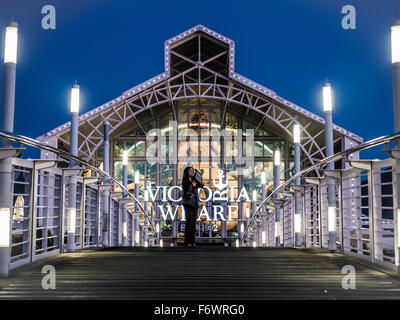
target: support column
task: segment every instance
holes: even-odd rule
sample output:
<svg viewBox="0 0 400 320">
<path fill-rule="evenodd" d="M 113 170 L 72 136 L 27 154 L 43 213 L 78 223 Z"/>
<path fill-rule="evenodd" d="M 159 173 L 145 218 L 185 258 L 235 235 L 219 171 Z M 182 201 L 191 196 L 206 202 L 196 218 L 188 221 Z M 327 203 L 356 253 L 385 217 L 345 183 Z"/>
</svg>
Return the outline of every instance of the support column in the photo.
<svg viewBox="0 0 400 320">
<path fill-rule="evenodd" d="M 302 246 L 302 238 L 301 227 L 304 222 L 302 218 L 303 216 L 303 212 L 301 204 L 301 197 L 300 192 L 297 188 L 295 191 L 295 202 L 294 227 L 294 236 L 295 234 L 294 245 L 297 246 Z M 294 136 L 294 173 L 295 175 L 300 172 L 300 126 L 297 122 L 294 126 L 293 134 Z M 300 177 L 295 179 L 295 185 L 300 187 Z"/>
<path fill-rule="evenodd" d="M 12 217 L 10 208 L 12 199 L 11 197 L 12 183 L 12 169 L 11 158 L 0 159 L 0 233 L 0 276 L 7 277 L 10 269 L 10 263 L 12 236 Z M 16 63 L 17 49 L 18 25 L 15 21 L 7 24 L 5 44 L 4 73 L 2 115 L 1 130 L 11 132 L 12 134 L 14 127 L 15 90 L 16 78 Z M 0 148 L 12 148 L 12 142 L 7 139 L 0 139 Z"/>
<path fill-rule="evenodd" d="M 280 242 L 280 236 L 279 232 L 280 228 L 280 213 L 279 196 L 279 192 L 275 194 L 275 237 L 276 245 L 277 247 L 281 245 Z M 274 176 L 274 190 L 275 190 L 279 187 L 280 183 L 280 151 L 278 147 L 274 152 L 274 172 L 273 170 Z"/>
<path fill-rule="evenodd" d="M 67 241 L 67 252 L 74 252 L 75 250 L 76 217 L 77 179 L 76 175 L 72 175 L 69 179 L 69 195 L 68 218 Z M 70 142 L 70 153 L 75 156 L 79 155 L 78 154 L 78 125 L 79 103 L 79 87 L 76 83 L 71 90 L 71 119 Z M 76 161 L 70 159 L 69 166 L 71 168 L 76 168 Z"/>
<path fill-rule="evenodd" d="M 335 179 L 331 177 L 327 177 L 327 181 L 328 205 L 328 246 L 329 250 L 334 251 L 337 249 L 336 240 L 337 219 L 336 204 L 336 200 Z M 332 98 L 331 87 L 329 83 L 326 83 L 323 88 L 324 111 L 325 119 L 325 133 L 326 153 L 326 157 L 332 156 L 334 154 L 333 137 L 332 110 Z M 334 162 L 327 163 L 327 170 L 334 170 Z"/>
<path fill-rule="evenodd" d="M 128 245 L 127 240 L 127 205 L 126 201 L 123 201 L 122 204 L 122 212 L 121 216 L 122 228 L 122 246 L 126 246 Z M 123 156 L 123 185 L 126 189 L 127 187 L 128 171 L 128 151 L 124 149 Z M 127 193 L 123 190 L 122 195 L 123 200 L 127 199 Z"/>
<path fill-rule="evenodd" d="M 139 181 L 140 183 L 139 171 L 137 170 L 135 171 L 134 186 L 134 195 L 136 199 L 139 199 Z M 139 212 L 139 207 L 137 203 L 135 201 L 134 208 L 134 216 L 136 217 Z M 134 225 L 134 220 L 132 223 L 132 236 L 134 239 L 135 235 L 135 230 L 137 230 L 139 229 L 136 229 L 136 225 Z M 132 242 L 135 243 L 135 241 Z M 138 247 L 138 244 L 137 245 Z"/>
<path fill-rule="evenodd" d="M 400 19 L 392 23 L 391 29 L 392 61 L 392 68 L 393 90 L 393 107 L 394 129 L 396 133 L 400 133 Z M 396 189 L 397 197 L 396 196 L 397 202 L 395 205 L 397 209 L 395 220 L 396 220 L 397 242 L 394 246 L 398 249 L 395 255 L 397 259 L 397 265 L 399 265 L 400 245 L 400 176 L 400 161 L 399 157 L 396 157 L 396 163 L 395 167 L 396 181 L 397 191 Z M 395 145 L 396 153 L 400 153 L 400 139 L 395 141 Z"/>
<path fill-rule="evenodd" d="M 110 193 L 107 188 L 103 193 L 103 217 L 102 240 L 102 246 L 108 246 L 110 242 L 109 237 L 109 230 L 110 226 L 109 223 L 110 207 L 110 203 L 109 199 Z M 110 153 L 109 138 L 109 125 L 108 121 L 104 121 L 103 140 L 104 138 L 103 149 L 103 171 L 109 174 L 109 157 Z M 109 184 L 109 180 L 104 177 L 103 180 L 103 184 L 105 185 Z"/>
</svg>

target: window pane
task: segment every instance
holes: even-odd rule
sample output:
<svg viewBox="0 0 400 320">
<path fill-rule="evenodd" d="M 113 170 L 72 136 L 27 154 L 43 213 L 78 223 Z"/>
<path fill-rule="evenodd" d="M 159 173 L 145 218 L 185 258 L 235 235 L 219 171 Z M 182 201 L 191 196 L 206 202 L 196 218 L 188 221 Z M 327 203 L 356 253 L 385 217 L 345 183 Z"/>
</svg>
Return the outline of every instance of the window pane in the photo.
<svg viewBox="0 0 400 320">
<path fill-rule="evenodd" d="M 124 142 L 122 141 L 115 141 L 114 146 L 114 156 L 118 157 L 122 157 L 123 152 L 124 148 Z"/>
<path fill-rule="evenodd" d="M 226 130 L 232 134 L 233 135 L 237 135 L 238 123 L 238 118 L 234 115 L 230 113 L 226 113 Z"/>
</svg>

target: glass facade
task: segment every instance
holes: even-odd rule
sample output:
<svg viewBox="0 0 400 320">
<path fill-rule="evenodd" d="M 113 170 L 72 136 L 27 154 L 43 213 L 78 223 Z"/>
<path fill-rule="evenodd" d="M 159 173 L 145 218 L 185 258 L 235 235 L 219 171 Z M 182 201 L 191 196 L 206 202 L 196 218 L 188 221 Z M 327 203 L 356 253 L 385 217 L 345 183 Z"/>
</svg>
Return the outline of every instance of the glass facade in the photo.
<svg viewBox="0 0 400 320">
<path fill-rule="evenodd" d="M 190 165 L 203 173 L 203 182 L 212 192 L 216 190 L 213 181 L 219 181 L 218 173 L 222 169 L 230 192 L 236 199 L 244 186 L 252 199 L 254 189 L 258 199 L 261 200 L 261 172 L 265 170 L 267 194 L 273 189 L 273 162 L 274 150 L 278 148 L 281 154 L 281 182 L 290 177 L 293 169 L 293 144 L 271 133 L 265 125 L 260 125 L 259 121 L 252 121 L 236 111 L 216 106 L 176 106 L 177 136 L 172 134 L 174 129 L 170 122 L 175 120 L 172 110 L 159 115 L 136 127 L 134 121 L 132 129 L 110 137 L 110 167 L 115 178 L 122 182 L 122 153 L 124 149 L 128 150 L 128 189 L 133 192 L 135 171 L 139 171 L 139 195 L 143 200 L 145 189 L 151 188 L 155 199 L 146 203 L 149 214 L 160 224 L 161 236 L 165 238 L 183 238 L 185 224 L 179 221 L 182 216 L 182 210 L 176 202 L 166 201 L 161 189 L 157 194 L 156 186 L 169 188 L 175 186 L 180 186 L 184 168 Z M 200 204 L 199 214 L 201 219 L 197 224 L 197 240 L 214 241 L 221 238 L 232 239 L 238 238 L 239 230 L 238 221 L 246 222 L 246 210 L 250 210 L 251 203 L 243 201 L 237 203 L 230 201 L 231 212 L 224 210 L 224 217 L 231 216 L 232 221 L 207 221 L 207 214 L 200 214 L 207 211 L 212 219 L 213 206 L 218 205 L 218 200 Z M 162 217 L 170 209 L 172 214 L 177 206 L 175 221 Z M 99 148 L 96 153 L 97 161 L 102 167 L 103 149 Z M 223 139 L 215 133 L 223 131 L 227 137 L 243 137 L 242 141 L 238 139 Z M 171 162 L 169 157 L 174 153 L 176 147 L 177 161 Z M 203 189 L 200 194 L 202 199 L 207 198 L 207 189 Z M 251 134 L 249 130 L 254 131 L 250 144 L 246 139 Z M 178 190 L 174 189 L 172 194 L 175 198 L 179 198 Z M 246 157 L 254 155 L 254 162 L 246 161 Z M 157 163 L 149 160 L 149 156 L 158 159 Z M 240 154 L 245 161 L 235 161 Z M 226 210 L 226 204 L 220 203 Z"/>
</svg>

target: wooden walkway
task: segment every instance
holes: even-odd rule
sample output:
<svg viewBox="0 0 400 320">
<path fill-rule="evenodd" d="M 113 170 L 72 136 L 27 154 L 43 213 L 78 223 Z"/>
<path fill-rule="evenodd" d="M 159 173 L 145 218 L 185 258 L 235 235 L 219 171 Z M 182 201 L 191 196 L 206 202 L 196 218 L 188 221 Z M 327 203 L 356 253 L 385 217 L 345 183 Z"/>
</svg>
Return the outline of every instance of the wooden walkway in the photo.
<svg viewBox="0 0 400 320">
<path fill-rule="evenodd" d="M 372 268 L 369 263 L 339 254 L 332 254 L 315 249 L 270 248 L 197 247 L 193 248 L 176 247 L 174 248 L 117 248 L 84 250 L 73 254 L 62 254 L 21 267 L 12 271 L 9 278 L 0 279 L 0 299 L 170 299 L 302 299 L 400 299 L 400 279 L 388 272 Z M 40 284 L 44 275 L 41 271 L 44 265 L 53 265 L 56 270 L 56 290 L 43 290 Z M 343 265 L 353 265 L 356 270 L 356 290 L 343 290 L 341 284 L 344 276 L 341 272 Z"/>
</svg>

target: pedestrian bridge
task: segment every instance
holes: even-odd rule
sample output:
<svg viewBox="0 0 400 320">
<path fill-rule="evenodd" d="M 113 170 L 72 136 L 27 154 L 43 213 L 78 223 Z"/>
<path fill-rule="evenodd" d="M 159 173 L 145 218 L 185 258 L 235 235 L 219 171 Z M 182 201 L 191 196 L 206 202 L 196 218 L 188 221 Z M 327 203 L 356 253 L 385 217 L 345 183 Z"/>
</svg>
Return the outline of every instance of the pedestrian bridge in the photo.
<svg viewBox="0 0 400 320">
<path fill-rule="evenodd" d="M 10 157 L 12 165 L 12 203 L 10 207 L 12 226 L 9 256 L 1 256 L 11 271 L 8 278 L 0 279 L 1 298 L 125 298 L 129 299 L 164 298 L 241 298 L 245 299 L 284 298 L 400 298 L 400 283 L 397 277 L 399 264 L 398 239 L 396 161 L 395 157 L 384 160 L 348 160 L 349 155 L 364 149 L 388 143 L 398 138 L 400 134 L 375 139 L 327 158 L 312 167 L 304 169 L 260 201 L 252 203 L 252 214 L 244 223 L 246 227 L 235 242 L 222 239 L 219 246 L 180 247 L 178 239 L 161 239 L 152 216 L 147 213 L 145 199 L 133 195 L 119 182 L 98 168 L 66 152 L 42 144 L 32 139 L 1 131 L 0 137 L 53 152 L 60 157 L 76 161 L 81 166 L 76 169 L 58 168 L 55 160 L 30 160 L 11 156 L 3 149 L 3 157 Z M 75 249 L 70 253 L 66 246 L 70 221 L 66 212 L 70 177 L 86 168 L 90 169 L 99 176 L 77 178 L 77 207 L 75 219 Z M 335 238 L 336 250 L 327 251 L 329 240 L 327 194 L 327 178 L 334 178 L 336 191 Z M 325 170 L 325 178 L 311 178 L 306 175 L 316 168 L 340 159 L 347 160 L 350 168 L 339 170 Z M 57 291 L 42 289 L 43 268 L 46 264 L 54 266 L 57 276 Z M 343 277 L 342 268 L 347 265 L 354 266 L 357 279 L 357 290 L 344 290 L 342 286 Z M 109 201 L 110 210 L 107 248 L 103 246 L 104 228 L 103 201 Z M 300 195 L 302 208 L 301 227 L 296 226 L 294 209 L 295 195 Z M 123 204 L 127 205 L 128 213 L 127 226 L 122 226 L 120 217 Z M 102 176 L 121 187 L 121 192 L 110 192 L 110 185 L 103 183 Z M 278 230 L 273 212 L 277 207 L 283 214 Z M 294 186 L 293 181 L 303 175 L 303 184 Z M 121 247 L 123 234 L 127 240 L 127 246 Z M 278 248 L 275 239 L 278 233 L 281 238 Z M 122 190 L 128 194 L 127 200 L 121 197 Z"/>
<path fill-rule="evenodd" d="M 9 278 L 0 279 L 0 299 L 143 299 L 147 300 L 228 299 L 394 299 L 400 299 L 400 280 L 394 273 L 367 262 L 338 253 L 331 253 L 324 250 L 311 248 L 268 248 L 205 246 L 198 246 L 194 248 L 181 247 L 169 248 L 129 248 L 125 247 L 84 249 L 73 253 L 64 253 L 29 264 L 12 271 Z M 44 290 L 41 284 L 45 275 L 42 271 L 45 265 L 52 265 L 56 271 L 56 290 Z M 354 266 L 356 273 L 355 289 L 344 289 L 342 283 L 347 273 L 341 271 L 345 265 Z"/>
</svg>

